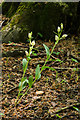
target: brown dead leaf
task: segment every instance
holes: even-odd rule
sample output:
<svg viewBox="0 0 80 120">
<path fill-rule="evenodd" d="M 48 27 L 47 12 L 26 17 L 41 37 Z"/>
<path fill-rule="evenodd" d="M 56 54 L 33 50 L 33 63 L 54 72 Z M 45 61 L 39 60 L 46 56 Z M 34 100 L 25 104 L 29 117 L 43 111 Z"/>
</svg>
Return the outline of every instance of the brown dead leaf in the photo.
<svg viewBox="0 0 80 120">
<path fill-rule="evenodd" d="M 38 95 L 40 95 L 44 94 L 44 91 L 36 91 L 37 96 Z"/>
</svg>

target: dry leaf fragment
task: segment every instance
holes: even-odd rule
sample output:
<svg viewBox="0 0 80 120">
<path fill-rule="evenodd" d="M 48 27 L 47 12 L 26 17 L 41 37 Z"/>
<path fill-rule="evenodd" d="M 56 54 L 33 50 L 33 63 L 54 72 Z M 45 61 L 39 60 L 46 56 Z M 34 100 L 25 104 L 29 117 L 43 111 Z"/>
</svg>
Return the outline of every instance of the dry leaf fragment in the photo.
<svg viewBox="0 0 80 120">
<path fill-rule="evenodd" d="M 39 96 L 34 96 L 33 98 L 33 102 L 39 100 L 41 100 L 41 97 Z"/>
<path fill-rule="evenodd" d="M 41 95 L 45 92 L 43 91 L 36 91 L 37 96 L 38 95 Z"/>
<path fill-rule="evenodd" d="M 53 106 L 53 109 L 57 104 L 58 103 L 52 102 L 51 101 L 51 105 Z"/>
</svg>

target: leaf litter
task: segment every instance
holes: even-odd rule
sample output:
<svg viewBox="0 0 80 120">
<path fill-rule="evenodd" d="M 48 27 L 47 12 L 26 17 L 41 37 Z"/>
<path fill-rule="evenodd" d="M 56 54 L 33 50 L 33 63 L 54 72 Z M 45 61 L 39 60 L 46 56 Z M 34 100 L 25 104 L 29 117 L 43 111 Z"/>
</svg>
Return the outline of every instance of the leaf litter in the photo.
<svg viewBox="0 0 80 120">
<path fill-rule="evenodd" d="M 25 120 L 23 119 L 45 120 L 49 119 L 49 120 L 53 119 L 57 120 L 58 119 L 66 120 L 71 119 L 79 120 L 80 115 L 78 111 L 73 108 L 73 106 L 77 108 L 78 109 L 80 109 L 79 90 L 79 83 L 80 77 L 79 70 L 72 70 L 75 68 L 79 67 L 79 62 L 72 61 L 72 57 L 77 59 L 80 60 L 79 57 L 78 52 L 79 54 L 78 48 L 76 44 L 74 44 L 73 39 L 69 40 L 65 40 L 60 42 L 55 49 L 53 54 L 52 55 L 51 61 L 48 62 L 47 65 L 52 67 L 55 68 L 55 72 L 48 69 L 44 70 L 40 79 L 36 80 L 31 89 L 29 90 L 27 95 L 23 97 L 22 101 L 15 108 L 15 102 L 18 92 L 18 85 L 21 79 L 22 75 L 22 59 L 26 57 L 24 53 L 24 56 L 11 57 L 2 57 L 2 77 L 3 75 L 2 82 L 2 101 L 1 99 L 2 107 L 2 111 L 5 115 L 2 115 L 2 119 L 19 119 Z M 37 40 L 37 45 L 34 47 L 38 48 L 38 57 L 36 56 L 32 57 L 27 70 L 26 75 L 28 77 L 32 74 L 33 74 L 33 78 L 34 80 L 36 66 L 41 60 L 40 68 L 44 62 L 46 58 L 46 56 L 45 51 L 41 44 L 43 44 L 47 45 L 50 49 L 52 47 L 54 43 L 52 42 L 43 42 L 39 40 L 38 42 Z M 22 43 L 19 44 L 15 43 L 11 43 L 7 44 L 3 43 L 3 49 L 2 47 L 3 52 L 12 51 L 10 50 L 14 51 L 17 49 L 23 48 L 25 52 L 28 45 L 26 43 L 26 45 Z M 27 90 L 28 86 L 28 84 L 24 90 L 23 88 L 24 93 Z M 59 60 L 63 61 L 64 62 L 59 62 Z M 56 59 L 60 59 L 58 60 L 56 62 Z M 57 71 L 57 74 L 56 75 L 56 71 Z"/>
</svg>

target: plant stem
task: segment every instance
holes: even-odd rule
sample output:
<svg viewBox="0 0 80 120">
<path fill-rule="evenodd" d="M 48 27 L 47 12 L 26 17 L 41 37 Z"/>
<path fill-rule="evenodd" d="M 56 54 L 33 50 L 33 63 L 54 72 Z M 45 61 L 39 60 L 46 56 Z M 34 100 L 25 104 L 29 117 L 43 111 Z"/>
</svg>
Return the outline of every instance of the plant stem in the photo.
<svg viewBox="0 0 80 120">
<path fill-rule="evenodd" d="M 19 104 L 19 103 L 24 96 L 26 95 L 30 88 L 29 86 L 27 90 L 25 93 L 24 93 L 18 101 L 17 104 Z"/>
<path fill-rule="evenodd" d="M 15 102 L 15 106 L 19 98 L 21 90 L 22 90 L 22 84 L 23 80 L 26 70 L 26 69 L 28 65 L 29 59 L 28 61 L 25 68 L 23 75 L 21 79 L 21 85 L 19 91 L 17 98 Z"/>
<path fill-rule="evenodd" d="M 25 67 L 25 70 L 23 71 L 23 75 L 21 79 L 21 84 L 17 98 L 15 102 L 15 107 L 18 103 L 17 102 L 19 98 L 20 94 L 20 93 L 22 90 L 22 86 L 23 80 L 26 72 L 27 66 L 28 68 L 29 59 L 27 57 L 27 63 Z M 29 58 L 30 56 L 31 48 L 30 50 L 29 48 Z M 31 39 L 30 42 L 31 44 Z M 30 45 L 29 44 L 29 46 L 30 46 Z M 21 98 L 22 98 L 22 97 L 21 96 Z"/>
</svg>

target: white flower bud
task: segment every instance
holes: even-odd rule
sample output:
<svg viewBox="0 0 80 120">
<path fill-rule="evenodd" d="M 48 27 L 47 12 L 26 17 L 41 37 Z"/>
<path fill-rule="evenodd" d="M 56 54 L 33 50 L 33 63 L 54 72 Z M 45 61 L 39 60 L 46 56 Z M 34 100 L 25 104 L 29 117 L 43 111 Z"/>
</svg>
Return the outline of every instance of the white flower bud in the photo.
<svg viewBox="0 0 80 120">
<path fill-rule="evenodd" d="M 61 23 L 61 29 L 63 29 L 63 23 Z"/>
<path fill-rule="evenodd" d="M 33 32 L 29 33 L 28 34 L 29 39 L 33 38 L 32 37 L 32 33 Z"/>
<path fill-rule="evenodd" d="M 58 41 L 59 39 L 59 38 L 56 34 L 55 36 L 55 40 Z"/>
<path fill-rule="evenodd" d="M 35 41 L 32 41 L 31 44 L 33 47 L 35 45 Z"/>
<path fill-rule="evenodd" d="M 67 34 L 63 34 L 62 37 L 63 38 L 67 37 L 68 35 Z"/>
<path fill-rule="evenodd" d="M 60 32 L 60 28 L 59 25 L 57 29 L 58 33 Z"/>
<path fill-rule="evenodd" d="M 25 51 L 26 56 L 28 56 L 28 51 Z"/>
<path fill-rule="evenodd" d="M 30 56 L 32 52 L 31 50 L 30 54 Z"/>
<path fill-rule="evenodd" d="M 14 25 L 13 28 L 16 29 L 16 25 Z"/>
</svg>

